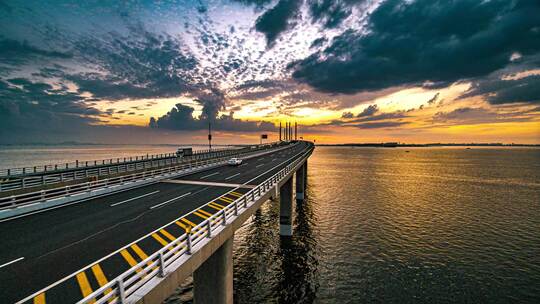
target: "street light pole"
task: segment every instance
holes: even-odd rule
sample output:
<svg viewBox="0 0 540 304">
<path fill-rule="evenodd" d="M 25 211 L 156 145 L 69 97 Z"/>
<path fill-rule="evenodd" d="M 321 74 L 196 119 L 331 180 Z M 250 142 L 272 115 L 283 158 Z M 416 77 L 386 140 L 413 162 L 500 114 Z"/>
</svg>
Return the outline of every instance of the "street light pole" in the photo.
<svg viewBox="0 0 540 304">
<path fill-rule="evenodd" d="M 209 121 L 208 128 L 208 136 L 209 146 L 209 150 L 213 149 L 212 148 L 211 139 L 212 141 L 211 128 L 211 124 Z"/>
</svg>

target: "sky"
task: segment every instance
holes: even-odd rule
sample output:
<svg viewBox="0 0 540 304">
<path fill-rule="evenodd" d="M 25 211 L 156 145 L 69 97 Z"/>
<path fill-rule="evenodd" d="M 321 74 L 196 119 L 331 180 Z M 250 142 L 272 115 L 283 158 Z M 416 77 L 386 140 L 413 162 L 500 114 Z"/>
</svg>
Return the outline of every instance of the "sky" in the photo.
<svg viewBox="0 0 540 304">
<path fill-rule="evenodd" d="M 392 141 L 407 143 L 466 142 L 540 143 L 540 0 L 345 0 L 67 1 L 0 0 L 0 144 L 79 142 L 106 143 L 204 143 L 209 121 L 212 125 L 214 144 L 255 143 L 264 132 L 273 140 L 277 139 L 277 126 L 287 121 L 299 123 L 299 136 L 320 143 L 383 142 Z"/>
</svg>

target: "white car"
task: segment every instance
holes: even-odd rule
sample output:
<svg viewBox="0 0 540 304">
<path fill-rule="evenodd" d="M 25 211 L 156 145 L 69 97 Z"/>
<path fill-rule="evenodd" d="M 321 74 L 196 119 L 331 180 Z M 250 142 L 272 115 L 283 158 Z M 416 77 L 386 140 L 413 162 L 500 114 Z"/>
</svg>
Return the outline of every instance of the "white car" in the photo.
<svg viewBox="0 0 540 304">
<path fill-rule="evenodd" d="M 233 166 L 237 166 L 241 164 L 242 163 L 242 159 L 236 158 L 232 158 L 228 160 L 228 165 Z"/>
</svg>

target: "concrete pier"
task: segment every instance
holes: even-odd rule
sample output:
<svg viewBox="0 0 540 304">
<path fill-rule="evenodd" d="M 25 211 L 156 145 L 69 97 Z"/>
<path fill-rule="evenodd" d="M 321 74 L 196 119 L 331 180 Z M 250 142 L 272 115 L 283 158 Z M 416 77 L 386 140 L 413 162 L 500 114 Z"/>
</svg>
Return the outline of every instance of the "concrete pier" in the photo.
<svg viewBox="0 0 540 304">
<path fill-rule="evenodd" d="M 298 201 L 302 201 L 304 200 L 305 186 L 305 164 L 299 167 L 295 174 L 296 178 L 296 200 Z"/>
<path fill-rule="evenodd" d="M 228 238 L 221 247 L 214 252 L 193 274 L 194 284 L 194 302 L 197 304 L 233 304 L 233 237 Z"/>
<path fill-rule="evenodd" d="M 285 236 L 292 236 L 293 231 L 292 230 L 292 193 L 293 195 L 292 188 L 292 175 L 280 188 L 280 235 Z"/>
</svg>

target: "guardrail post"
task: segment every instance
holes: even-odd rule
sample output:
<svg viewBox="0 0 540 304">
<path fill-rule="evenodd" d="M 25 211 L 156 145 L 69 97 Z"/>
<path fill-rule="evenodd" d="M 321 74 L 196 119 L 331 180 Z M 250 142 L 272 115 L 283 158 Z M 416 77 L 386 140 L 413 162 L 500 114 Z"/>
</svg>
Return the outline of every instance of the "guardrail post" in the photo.
<svg viewBox="0 0 540 304">
<path fill-rule="evenodd" d="M 235 200 L 234 203 L 234 215 L 237 216 L 238 216 L 238 207 L 237 200 Z"/>
<path fill-rule="evenodd" d="M 119 302 L 123 304 L 126 303 L 125 289 L 123 279 L 123 277 L 121 277 L 117 280 L 118 292 Z"/>
<path fill-rule="evenodd" d="M 227 224 L 226 217 L 225 209 L 220 210 L 222 211 L 222 216 L 223 220 L 222 225 L 225 226 Z"/>
<path fill-rule="evenodd" d="M 186 253 L 189 254 L 191 254 L 192 247 L 191 242 L 191 234 L 189 231 L 186 235 L 186 241 L 187 249 Z"/>
<path fill-rule="evenodd" d="M 207 237 L 210 238 L 212 237 L 211 230 L 211 224 L 210 220 L 207 220 L 207 231 L 208 229 Z"/>
<path fill-rule="evenodd" d="M 159 277 L 161 277 L 161 278 L 165 277 L 165 268 L 163 254 L 160 250 L 159 255 Z"/>
<path fill-rule="evenodd" d="M 22 182 L 21 180 L 22 184 L 22 188 L 25 188 L 26 184 L 25 182 L 25 178 L 22 178 Z"/>
</svg>

